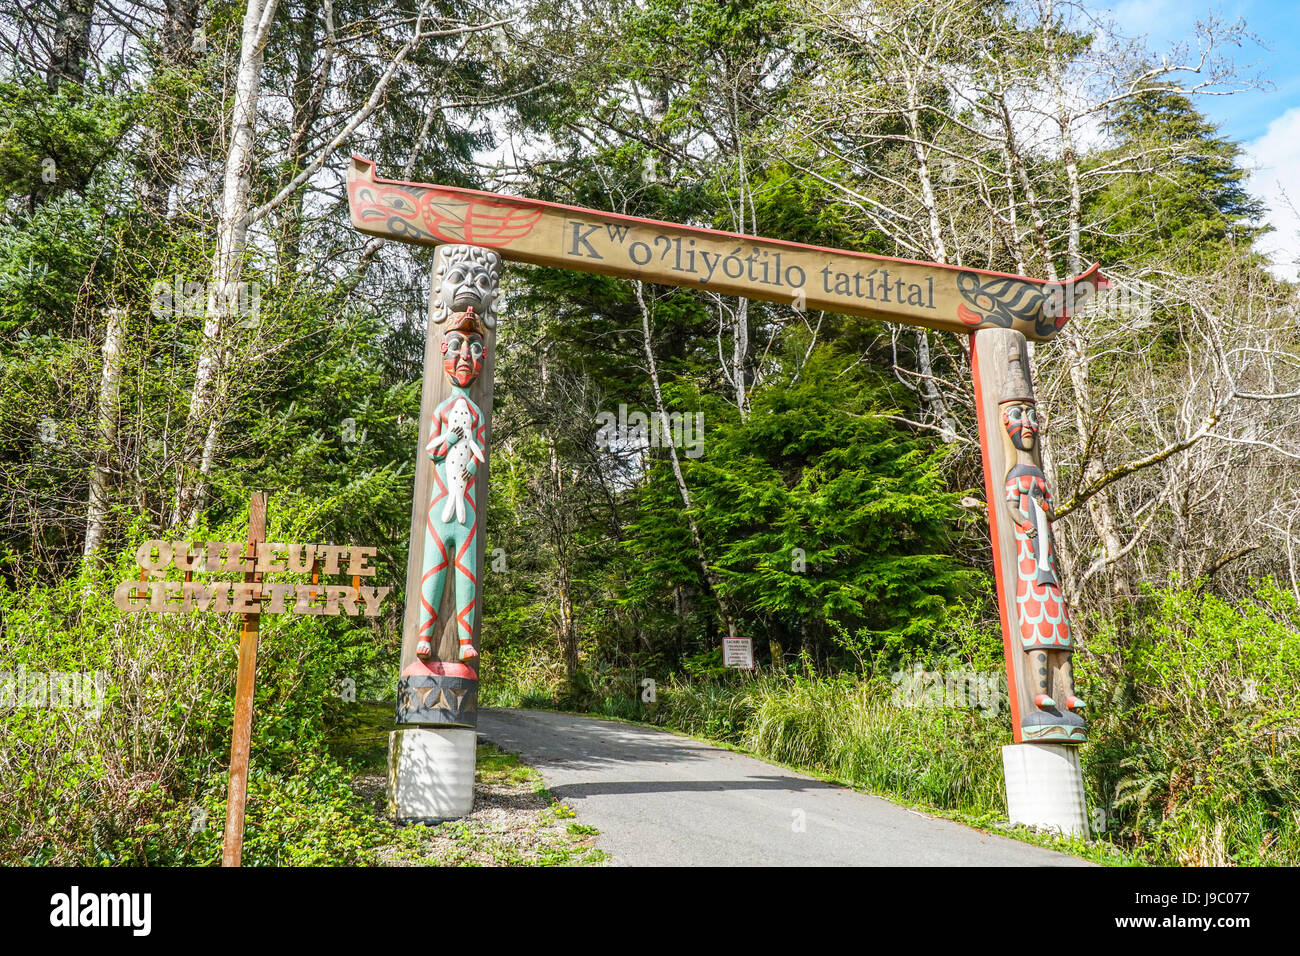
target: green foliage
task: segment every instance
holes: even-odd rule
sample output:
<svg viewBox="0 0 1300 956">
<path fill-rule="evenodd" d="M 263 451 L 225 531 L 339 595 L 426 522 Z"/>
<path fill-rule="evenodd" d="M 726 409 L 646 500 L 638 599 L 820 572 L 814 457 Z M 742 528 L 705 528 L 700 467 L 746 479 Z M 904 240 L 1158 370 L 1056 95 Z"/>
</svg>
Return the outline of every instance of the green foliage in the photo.
<svg viewBox="0 0 1300 956">
<path fill-rule="evenodd" d="M 52 93 L 41 78 L 29 75 L 20 80 L 0 81 L 0 117 L 0 203 L 14 197 L 49 197 L 67 190 L 83 191 L 101 164 L 111 157 L 118 141 L 129 126 L 135 106 L 134 98 L 111 91 L 111 80 L 102 81 L 103 89 L 93 89 L 65 83 Z"/>
<path fill-rule="evenodd" d="M 371 804 L 358 797 L 348 770 L 327 758 L 308 753 L 287 772 L 268 772 L 255 759 L 249 777 L 242 866 L 326 866 L 378 864 L 376 848 L 390 838 L 391 827 L 377 817 Z M 155 831 L 163 838 L 195 829 L 194 821 L 201 818 L 209 823 L 183 843 L 174 859 L 152 861 L 196 865 L 218 865 L 221 859 L 226 792 L 225 774 L 212 775 L 194 808 L 179 808 L 166 815 L 161 822 L 141 829 L 146 838 Z"/>
<path fill-rule="evenodd" d="M 825 655 L 833 627 L 868 631 L 878 646 L 893 652 L 932 641 L 947 604 L 967 591 L 979 579 L 951 555 L 958 497 L 946 489 L 943 452 L 907 434 L 889 419 L 888 393 L 851 357 L 821 347 L 815 349 L 795 380 L 777 381 L 752 392 L 752 414 L 743 420 L 723 402 L 679 391 L 677 407 L 702 408 L 707 429 L 702 457 L 680 459 L 707 552 L 715 557 L 722 596 L 743 607 L 747 625 L 784 643 L 792 640 Z M 642 494 L 629 545 L 635 560 L 625 593 L 627 602 L 649 602 L 665 582 L 685 583 L 699 575 L 677 491 L 662 455 L 658 457 Z"/>
<path fill-rule="evenodd" d="M 1082 680 L 1100 688 L 1087 691 L 1098 709 L 1086 766 L 1099 799 L 1135 847 L 1151 859 L 1187 865 L 1227 865 L 1294 864 L 1300 857 L 1300 758 L 1295 720 L 1300 677 L 1300 608 L 1293 594 L 1265 581 L 1251 597 L 1231 602 L 1197 588 L 1150 591 L 1131 642 L 1119 646 L 1114 628 L 1105 628 L 1089 641 L 1089 653 L 1078 669 Z"/>
<path fill-rule="evenodd" d="M 228 615 L 124 615 L 111 602 L 116 583 L 136 577 L 133 545 L 116 553 L 110 563 L 86 566 L 80 575 L 51 586 L 27 579 L 17 587 L 0 584 L 0 671 L 6 676 L 73 672 L 97 675 L 104 694 L 98 714 L 83 707 L 15 706 L 0 712 L 6 746 L 0 757 L 0 828 L 5 863 L 114 864 L 211 863 L 224 814 L 225 768 L 230 744 L 237 633 Z M 331 830 L 359 817 L 339 768 L 322 755 L 329 735 L 346 722 L 339 681 L 350 676 L 361 690 L 386 685 L 393 662 L 385 643 L 364 619 L 265 616 L 260 633 L 250 787 L 264 807 L 250 811 L 247 833 L 249 850 L 262 862 L 321 862 L 331 843 Z M 281 540 L 313 540 L 310 527 L 273 518 L 269 530 Z M 195 529 L 197 539 L 239 540 L 247 516 L 224 527 Z M 366 840 L 358 833 L 355 845 L 334 841 L 347 860 Z M 205 828 L 190 832 L 196 819 L 206 820 Z"/>
<path fill-rule="evenodd" d="M 1245 190 L 1247 171 L 1241 164 L 1241 146 L 1223 137 L 1186 96 L 1176 91 L 1155 89 L 1120 102 L 1109 121 L 1108 130 L 1117 139 L 1114 155 L 1140 148 L 1146 157 L 1129 174 L 1112 178 L 1094 198 L 1090 212 L 1107 225 L 1089 238 L 1088 256 L 1112 265 L 1132 264 L 1158 257 L 1204 265 L 1237 247 L 1246 248 L 1262 231 L 1263 204 Z M 1103 152 L 1090 161 L 1098 166 L 1114 161 L 1114 156 Z M 1168 156 L 1170 167 L 1153 174 L 1154 164 Z"/>
</svg>

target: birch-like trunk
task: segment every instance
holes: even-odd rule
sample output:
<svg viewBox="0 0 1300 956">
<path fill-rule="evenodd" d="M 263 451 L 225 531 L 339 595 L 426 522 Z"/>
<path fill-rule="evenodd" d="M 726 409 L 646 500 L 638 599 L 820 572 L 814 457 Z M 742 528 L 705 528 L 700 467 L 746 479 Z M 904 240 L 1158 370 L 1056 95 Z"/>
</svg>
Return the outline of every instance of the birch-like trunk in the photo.
<svg viewBox="0 0 1300 956">
<path fill-rule="evenodd" d="M 279 0 L 248 0 L 242 27 L 240 59 L 231 118 L 230 144 L 224 169 L 224 182 L 216 245 L 207 291 L 207 309 L 186 430 L 186 442 L 192 450 L 196 436 L 203 435 L 196 468 L 192 456 L 183 466 L 178 486 L 174 519 L 177 525 L 193 523 L 201 509 L 222 423 L 221 374 L 229 326 L 239 298 L 237 294 L 248 240 L 250 178 L 254 155 L 256 116 L 263 61 L 263 50 Z"/>
<path fill-rule="evenodd" d="M 697 560 L 706 584 L 717 600 L 730 637 L 738 637 L 736 624 L 727 600 L 721 593 L 720 582 L 708 563 L 704 546 L 693 512 L 692 502 L 675 446 L 670 440 L 667 444 L 672 469 L 683 506 L 683 513 L 695 547 Z M 649 310 L 644 298 L 643 283 L 639 282 L 635 284 L 636 296 L 642 319 L 643 342 L 657 412 L 656 429 L 665 424 L 667 420 L 657 368 L 653 353 L 650 325 Z"/>
<path fill-rule="evenodd" d="M 89 557 L 101 546 L 106 537 L 112 469 L 113 451 L 117 443 L 118 407 L 121 377 L 121 351 L 124 323 L 124 312 L 112 308 L 106 312 L 106 330 L 102 353 L 102 372 L 98 400 L 95 440 L 95 460 L 90 471 L 86 532 L 82 557 Z"/>
<path fill-rule="evenodd" d="M 167 95 L 154 100 L 155 107 L 164 102 L 177 113 L 170 116 L 158 109 L 148 120 L 141 134 L 141 146 L 137 162 L 139 170 L 138 187 L 142 206 L 157 222 L 166 219 L 168 212 L 168 196 L 178 177 L 184 158 L 165 142 L 162 125 L 170 120 L 175 122 L 190 100 L 183 87 L 174 102 Z M 155 79 L 186 66 L 193 60 L 196 29 L 201 0 L 165 0 L 163 6 L 164 18 L 158 32 L 158 40 L 152 67 Z"/>
<path fill-rule="evenodd" d="M 915 77 L 909 75 L 906 81 L 907 97 L 907 114 L 918 183 L 926 217 L 931 258 L 937 263 L 948 264 L 948 252 L 943 232 L 942 221 L 934 188 L 928 150 L 924 144 L 920 119 L 920 109 Z M 950 443 L 957 440 L 958 430 L 956 420 L 938 387 L 933 371 L 927 330 L 918 327 L 915 332 L 920 389 L 925 404 L 940 423 L 940 434 L 944 441 Z"/>
<path fill-rule="evenodd" d="M 732 361 L 737 408 L 742 419 L 747 419 L 749 414 L 749 402 L 747 389 L 746 370 L 749 348 L 748 299 L 740 298 L 737 302 L 733 343 L 733 356 Z"/>
<path fill-rule="evenodd" d="M 47 87 L 54 92 L 62 82 L 69 82 L 79 85 L 83 85 L 90 46 L 90 34 L 95 0 L 60 0 L 56 20 L 55 33 L 47 77 Z"/>
<path fill-rule="evenodd" d="M 1073 116 L 1067 98 L 1059 54 L 1054 40 L 1048 45 L 1047 70 L 1056 100 L 1057 121 L 1068 188 L 1067 241 L 1068 264 L 1072 275 L 1078 275 L 1083 267 L 1081 250 L 1082 202 L 1077 150 L 1073 130 Z M 1081 441 L 1085 442 L 1095 423 L 1094 405 L 1089 378 L 1090 357 L 1088 351 L 1085 331 L 1078 322 L 1071 322 L 1063 329 L 1061 336 L 1066 356 L 1077 428 Z M 1129 577 L 1117 564 L 1123 546 L 1119 533 L 1119 525 L 1107 491 L 1102 489 L 1086 502 L 1089 518 L 1109 560 L 1116 563 L 1111 565 L 1113 589 L 1117 596 L 1127 596 L 1132 588 Z M 1094 453 L 1089 455 L 1082 472 L 1084 487 L 1103 478 L 1105 468 L 1100 456 Z M 1052 25 L 1052 5 L 1050 1 L 1045 8 L 1044 24 Z"/>
</svg>

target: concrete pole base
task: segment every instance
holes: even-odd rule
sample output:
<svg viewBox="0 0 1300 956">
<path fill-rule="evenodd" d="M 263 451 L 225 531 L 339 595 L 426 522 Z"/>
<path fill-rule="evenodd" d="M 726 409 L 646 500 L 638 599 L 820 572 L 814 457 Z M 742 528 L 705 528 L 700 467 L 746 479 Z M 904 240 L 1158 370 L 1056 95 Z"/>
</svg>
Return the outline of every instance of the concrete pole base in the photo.
<svg viewBox="0 0 1300 956">
<path fill-rule="evenodd" d="M 472 811 L 477 739 L 476 729 L 455 727 L 417 727 L 393 730 L 389 736 L 388 763 L 388 811 L 399 823 L 433 823 L 463 817 Z"/>
<path fill-rule="evenodd" d="M 1026 743 L 1003 746 L 1002 752 L 1010 822 L 1058 832 L 1066 836 L 1088 837 L 1088 826 L 1082 774 L 1076 747 L 1057 744 Z"/>
</svg>

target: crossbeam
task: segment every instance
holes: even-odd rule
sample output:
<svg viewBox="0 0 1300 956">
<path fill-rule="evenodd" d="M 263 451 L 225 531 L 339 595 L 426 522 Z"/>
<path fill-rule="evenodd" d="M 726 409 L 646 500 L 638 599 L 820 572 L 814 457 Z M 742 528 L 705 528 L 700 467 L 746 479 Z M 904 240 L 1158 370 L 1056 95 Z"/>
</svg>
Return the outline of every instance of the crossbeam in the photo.
<svg viewBox="0 0 1300 956">
<path fill-rule="evenodd" d="M 368 235 L 423 245 L 462 243 L 495 249 L 506 260 L 605 274 L 780 303 L 802 311 L 822 310 L 960 333 L 989 328 L 1014 329 L 1030 340 L 1049 340 L 1106 282 L 1097 265 L 1068 280 L 1057 282 L 944 264 L 885 257 L 721 231 L 455 187 L 380 179 L 373 161 L 354 155 L 346 178 L 352 226 Z"/>
</svg>

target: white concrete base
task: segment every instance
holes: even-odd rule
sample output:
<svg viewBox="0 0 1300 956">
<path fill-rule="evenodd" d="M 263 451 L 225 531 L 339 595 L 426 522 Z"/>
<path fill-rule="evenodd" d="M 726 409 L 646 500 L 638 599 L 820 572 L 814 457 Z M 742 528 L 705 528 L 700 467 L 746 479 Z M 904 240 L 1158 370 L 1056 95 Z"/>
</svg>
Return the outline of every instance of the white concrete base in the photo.
<svg viewBox="0 0 1300 956">
<path fill-rule="evenodd" d="M 1082 775 L 1076 746 L 1040 743 L 1004 745 L 1002 752 L 1010 822 L 1059 832 L 1067 836 L 1088 837 L 1088 827 Z"/>
<path fill-rule="evenodd" d="M 390 814 L 399 822 L 434 822 L 467 816 L 472 810 L 477 738 L 476 729 L 419 727 L 394 730 L 389 735 L 388 766 L 388 806 Z"/>
</svg>

